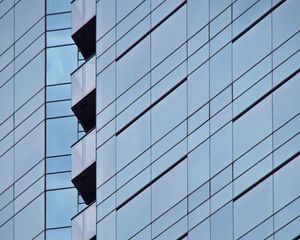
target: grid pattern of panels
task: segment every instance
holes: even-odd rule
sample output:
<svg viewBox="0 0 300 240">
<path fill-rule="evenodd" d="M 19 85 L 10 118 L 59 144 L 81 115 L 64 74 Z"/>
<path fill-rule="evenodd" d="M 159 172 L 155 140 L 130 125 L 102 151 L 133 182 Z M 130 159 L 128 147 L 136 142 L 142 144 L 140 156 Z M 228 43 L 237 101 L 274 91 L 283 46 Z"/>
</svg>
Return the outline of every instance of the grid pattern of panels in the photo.
<svg viewBox="0 0 300 240">
<path fill-rule="evenodd" d="M 299 60 L 300 16 L 297 11 L 300 7 L 300 2 L 296 0 L 223 0 L 177 0 L 102 0 L 97 2 L 97 71 L 97 221 L 97 239 L 196 239 L 262 239 L 292 239 L 300 235 L 299 184 L 300 157 L 299 152 L 300 100 L 298 90 L 300 86 Z"/>
<path fill-rule="evenodd" d="M 44 1 L 32 0 L 15 1 L 11 0 L 1 0 L 0 6 L 0 113 L 0 214 L 0 239 L 44 239 L 45 217 L 44 211 L 45 207 L 44 201 L 45 197 L 44 190 L 45 178 L 44 174 L 45 146 L 45 42 L 45 6 Z"/>
<path fill-rule="evenodd" d="M 71 153 L 70 146 L 75 142 L 78 137 L 78 127 L 77 120 L 73 115 L 71 108 L 71 82 L 70 73 L 76 69 L 78 56 L 77 49 L 72 40 L 71 35 L 71 3 L 67 0 L 46 0 L 46 7 L 46 180 L 45 191 L 46 189 L 45 224 L 46 232 L 45 239 L 50 240 L 57 240 L 55 239 L 67 240 L 71 239 L 71 218 L 79 211 L 77 191 L 71 183 Z"/>
</svg>

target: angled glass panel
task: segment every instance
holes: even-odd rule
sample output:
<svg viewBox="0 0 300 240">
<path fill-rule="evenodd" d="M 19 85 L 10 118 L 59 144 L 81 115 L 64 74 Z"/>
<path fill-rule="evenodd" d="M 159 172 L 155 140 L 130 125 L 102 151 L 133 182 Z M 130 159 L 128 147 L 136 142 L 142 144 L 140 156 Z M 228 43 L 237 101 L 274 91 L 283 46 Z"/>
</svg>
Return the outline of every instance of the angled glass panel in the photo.
<svg viewBox="0 0 300 240">
<path fill-rule="evenodd" d="M 151 216 L 150 193 L 150 188 L 148 188 L 133 199 L 117 211 L 117 240 L 125 240 L 129 239 L 136 233 L 147 225 L 151 220 Z"/>
<path fill-rule="evenodd" d="M 86 208 L 72 219 L 72 240 L 89 240 L 96 235 L 96 203 L 93 204 Z"/>
<path fill-rule="evenodd" d="M 95 72 L 95 56 L 85 63 L 71 75 L 72 95 L 72 106 L 73 106 L 86 96 L 93 90 L 95 89 L 96 81 Z"/>
<path fill-rule="evenodd" d="M 85 0 L 87 1 L 81 0 L 74 0 L 76 1 L 72 1 L 72 34 L 73 34 L 77 31 L 85 24 L 94 16 L 95 16 L 96 10 L 96 5 L 95 0 Z"/>
<path fill-rule="evenodd" d="M 95 139 L 96 130 L 93 130 L 80 140 L 74 145 L 72 147 L 72 178 L 74 178 L 91 165 L 96 161 L 95 151 L 96 147 L 96 137 Z"/>
</svg>

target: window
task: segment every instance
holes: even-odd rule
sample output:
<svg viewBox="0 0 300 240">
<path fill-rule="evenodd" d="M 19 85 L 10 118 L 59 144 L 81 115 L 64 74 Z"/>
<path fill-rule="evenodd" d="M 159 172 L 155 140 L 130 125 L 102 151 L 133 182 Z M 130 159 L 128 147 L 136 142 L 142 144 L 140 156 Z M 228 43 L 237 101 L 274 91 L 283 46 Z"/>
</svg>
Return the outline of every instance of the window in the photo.
<svg viewBox="0 0 300 240">
<path fill-rule="evenodd" d="M 260 60 L 268 54 L 271 50 L 271 18 L 269 15 L 238 39 L 238 40 L 233 43 L 233 78 L 236 79 L 247 70 L 256 64 Z"/>
<path fill-rule="evenodd" d="M 185 160 L 171 170 L 165 175 L 163 176 L 156 182 L 152 186 L 152 219 L 155 219 L 171 207 L 177 203 L 181 200 L 186 197 L 187 193 L 187 161 Z"/>
<path fill-rule="evenodd" d="M 128 239 L 140 230 L 146 225 L 150 222 L 151 215 L 150 200 L 150 189 L 148 188 L 141 193 L 117 211 L 117 240 L 123 240 Z"/>
<path fill-rule="evenodd" d="M 155 142 L 176 126 L 181 122 L 187 117 L 187 107 L 186 100 L 187 102 L 186 89 L 186 83 L 184 83 L 181 85 L 172 92 L 156 105 L 152 109 L 152 122 L 151 120 L 152 126 L 152 142 Z M 176 104 L 176 108 L 174 107 Z"/>
<path fill-rule="evenodd" d="M 117 137 L 117 152 L 116 150 L 117 158 L 117 168 L 118 172 L 121 169 L 136 157 L 145 151 L 150 145 L 150 113 L 148 112 L 140 118 L 122 132 Z"/>
</svg>

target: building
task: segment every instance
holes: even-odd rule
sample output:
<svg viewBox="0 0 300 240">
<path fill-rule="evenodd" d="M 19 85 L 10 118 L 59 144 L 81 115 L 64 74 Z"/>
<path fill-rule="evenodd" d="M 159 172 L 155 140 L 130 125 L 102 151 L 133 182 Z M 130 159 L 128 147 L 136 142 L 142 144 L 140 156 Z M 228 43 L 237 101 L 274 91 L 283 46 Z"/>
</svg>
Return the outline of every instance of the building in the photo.
<svg viewBox="0 0 300 240">
<path fill-rule="evenodd" d="M 300 235 L 300 155 L 300 94 L 300 54 L 300 2 L 296 0 L 135 0 L 73 0 L 1 0 L 0 6 L 0 240 L 47 239 L 99 240 L 152 239 L 210 240 L 229 239 L 298 239 Z"/>
</svg>

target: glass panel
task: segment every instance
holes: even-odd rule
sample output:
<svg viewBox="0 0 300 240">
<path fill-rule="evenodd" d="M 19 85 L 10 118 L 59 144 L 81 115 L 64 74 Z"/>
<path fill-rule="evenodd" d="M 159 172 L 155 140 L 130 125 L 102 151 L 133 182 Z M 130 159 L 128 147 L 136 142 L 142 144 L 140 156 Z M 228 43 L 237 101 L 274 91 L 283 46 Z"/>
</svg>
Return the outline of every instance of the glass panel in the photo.
<svg viewBox="0 0 300 240">
<path fill-rule="evenodd" d="M 137 196 L 123 207 L 117 211 L 117 239 L 119 240 L 128 239 L 137 232 L 150 222 L 151 215 L 150 200 L 150 189 L 148 188 Z"/>
<path fill-rule="evenodd" d="M 62 188 L 73 187 L 73 185 L 71 181 L 70 182 L 71 177 L 71 173 L 69 172 L 65 172 L 67 173 L 62 173 L 52 174 L 54 173 L 46 175 L 46 186 L 47 190 L 54 189 Z"/>
<path fill-rule="evenodd" d="M 92 205 L 85 209 L 78 215 L 73 219 L 72 220 L 72 240 L 89 240 L 96 235 L 96 203 L 92 204 Z"/>
<path fill-rule="evenodd" d="M 46 146 L 47 152 L 47 156 L 53 156 L 58 155 L 69 154 L 71 149 L 70 150 L 70 146 L 74 143 L 77 138 L 77 132 L 76 134 L 77 126 L 77 119 L 74 117 L 67 117 L 65 118 L 51 119 L 47 120 L 46 127 L 47 135 Z"/>
<path fill-rule="evenodd" d="M 75 214 L 77 211 L 77 191 L 74 189 L 67 189 L 63 190 L 53 191 L 48 191 L 46 194 L 46 205 L 47 203 L 46 212 L 46 222 L 47 228 L 52 228 L 66 226 L 70 226 L 71 224 L 71 219 Z"/>
<path fill-rule="evenodd" d="M 46 172 L 49 173 L 64 171 L 70 171 L 71 169 L 71 160 L 70 156 L 64 156 L 60 157 L 48 158 L 46 160 Z"/>
<path fill-rule="evenodd" d="M 82 0 L 72 1 L 72 34 L 74 34 L 83 24 L 83 11 L 84 13 L 83 6 L 83 2 Z"/>
<path fill-rule="evenodd" d="M 47 0 L 47 13 L 56 13 L 61 12 L 70 11 L 71 9 L 70 1 L 68 0 Z"/>
<path fill-rule="evenodd" d="M 296 0 L 292 0 L 284 2 L 279 8 L 277 8 L 273 13 L 273 34 L 274 48 L 278 47 L 281 43 L 287 39 L 293 34 L 299 30 L 300 24 L 300 16 L 297 10 L 300 8 L 300 2 Z"/>
<path fill-rule="evenodd" d="M 186 39 L 186 10 L 185 5 L 175 13 L 161 25 L 151 33 L 151 48 L 152 52 L 151 57 L 151 62 L 152 66 L 155 66 L 182 44 Z M 176 28 L 173 27 L 176 26 Z"/>
<path fill-rule="evenodd" d="M 85 0 L 87 1 L 79 0 L 74 0 L 76 1 L 72 1 L 72 32 L 73 34 L 78 30 L 86 23 L 95 15 L 95 7 L 96 5 L 95 0 Z"/>
<path fill-rule="evenodd" d="M 44 230 L 44 195 L 42 195 L 36 199 L 32 202 L 25 208 L 15 216 L 14 221 L 14 237 L 17 239 L 32 239 L 42 231 Z"/>
<path fill-rule="evenodd" d="M 24 138 L 19 142 L 16 144 L 15 149 L 15 179 L 17 179 L 25 173 L 41 160 L 43 159 L 44 155 L 44 143 L 45 139 L 44 134 L 44 123 L 43 123 L 38 126 Z"/>
<path fill-rule="evenodd" d="M 253 5 L 245 12 L 238 18 L 234 21 L 233 26 L 233 34 L 234 38 L 236 36 L 245 29 L 256 20 L 260 17 L 271 8 L 271 0 L 260 0 L 262 1 L 258 1 Z M 247 5 L 249 1 L 250 0 L 243 0 L 238 2 L 244 2 L 241 4 L 243 4 Z M 240 8 L 245 6 L 238 6 Z"/>
<path fill-rule="evenodd" d="M 47 51 L 47 85 L 61 83 L 70 82 L 70 73 L 76 68 L 77 64 L 77 49 L 75 45 L 71 45 L 73 46 L 68 46 L 52 48 L 48 48 Z"/>
<path fill-rule="evenodd" d="M 58 117 L 68 116 L 73 115 L 73 112 L 71 110 L 71 101 L 69 100 L 65 101 L 63 101 L 48 103 L 47 105 L 46 112 L 46 116 L 47 118 Z"/>
<path fill-rule="evenodd" d="M 97 2 L 97 15 L 96 13 L 97 22 L 96 27 L 97 25 L 97 39 L 98 39 L 103 36 L 106 32 L 114 26 L 115 22 L 115 9 L 116 9 L 115 5 L 115 1 L 109 0 L 103 0 Z"/>
<path fill-rule="evenodd" d="M 17 39 L 22 35 L 31 27 L 41 18 L 42 18 L 45 13 L 45 1 L 35 0 L 22 0 L 17 3 L 15 7 L 15 38 Z"/>
<path fill-rule="evenodd" d="M 155 142 L 185 119 L 187 116 L 187 108 L 186 83 L 184 83 L 178 87 L 155 106 L 153 107 L 152 112 L 152 119 L 151 123 L 152 127 L 152 142 Z M 176 104 L 176 108 L 172 107 Z"/>
<path fill-rule="evenodd" d="M 117 136 L 117 152 L 116 150 L 117 158 L 117 169 L 118 171 L 130 162 L 144 151 L 150 146 L 150 113 L 148 112 L 127 128 Z"/>
<path fill-rule="evenodd" d="M 258 185 L 253 189 L 244 195 L 234 203 L 234 219 L 235 239 L 239 237 L 251 229 L 272 214 L 273 208 L 272 178 L 270 177 Z"/>
<path fill-rule="evenodd" d="M 71 228 L 62 228 L 60 229 L 47 230 L 46 233 L 46 239 L 49 240 L 56 240 L 58 239 L 63 240 L 67 240 L 71 239 Z"/>
<path fill-rule="evenodd" d="M 96 139 L 95 138 L 96 130 L 94 130 L 89 133 L 72 147 L 72 178 L 74 178 L 79 174 L 85 169 L 91 165 L 96 161 L 95 150 L 96 148 L 95 143 Z"/>
<path fill-rule="evenodd" d="M 138 6 L 142 1 L 143 0 L 116 0 L 117 8 L 116 7 L 117 17 L 117 22 L 118 22 L 122 19 Z"/>
<path fill-rule="evenodd" d="M 14 81 L 12 80 L 11 80 L 8 82 L 0 88 L 0 107 L 1 111 L 0 118 L 0 123 L 1 123 L 5 120 L 13 113 L 14 101 L 13 102 L 14 94 L 14 83 L 13 85 Z"/>
<path fill-rule="evenodd" d="M 152 219 L 155 219 L 175 204 L 184 198 L 187 194 L 187 161 L 185 160 L 182 162 L 152 185 Z"/>
<path fill-rule="evenodd" d="M 13 22 L 14 13 L 12 9 L 11 11 L 7 13 L 1 18 L 0 19 L 0 27 L 1 31 L 0 46 L 0 55 L 13 43 L 14 39 L 14 20 Z M 2 7 L 1 4 L 0 7 Z"/>
<path fill-rule="evenodd" d="M 217 173 L 223 169 L 232 162 L 232 127 L 231 123 L 229 123 L 218 132 L 211 137 L 210 148 L 211 146 L 210 152 L 211 150 L 211 160 L 210 164 L 211 170 L 211 176 L 215 175 Z"/>
<path fill-rule="evenodd" d="M 277 90 L 273 93 L 274 115 L 274 128 L 276 129 L 281 126 L 287 121 L 291 118 L 293 117 L 300 112 L 300 104 L 299 106 L 300 98 L 299 92 L 300 86 L 300 74 L 297 74 L 296 76 L 291 79 Z"/>
<path fill-rule="evenodd" d="M 92 239 L 92 237 L 96 235 L 96 203 L 94 203 L 94 204 L 90 206 L 84 211 L 85 217 L 85 224 L 84 222 L 85 230 L 84 239 L 87 240 Z"/>
<path fill-rule="evenodd" d="M 210 19 L 213 19 L 214 18 L 228 6 L 231 2 L 231 0 L 225 0 L 221 1 L 217 0 L 210 0 Z M 244 1 L 246 0 L 242 0 Z"/>
<path fill-rule="evenodd" d="M 99 186 L 107 180 L 112 176 L 113 176 L 115 172 L 116 156 L 116 149 L 115 138 L 112 138 L 104 144 L 98 149 L 97 150 L 97 163 L 96 161 L 97 167 L 97 186 Z"/>
<path fill-rule="evenodd" d="M 48 86 L 46 89 L 46 95 L 47 101 L 52 101 L 61 100 L 70 99 L 71 97 L 71 91 L 70 84 L 62 84 L 64 85 Z"/>
<path fill-rule="evenodd" d="M 210 98 L 212 98 L 227 86 L 231 83 L 231 75 L 232 77 L 231 68 L 232 70 L 231 61 L 231 44 L 229 44 L 219 52 L 210 59 Z"/>
<path fill-rule="evenodd" d="M 217 212 L 212 215 L 211 218 L 211 240 L 217 240 L 221 239 L 224 240 L 228 239 L 229 240 L 233 239 L 233 218 L 232 203 L 229 203 Z"/>
<path fill-rule="evenodd" d="M 209 100 L 209 65 L 210 64 L 206 63 L 190 75 L 188 77 L 188 83 L 187 81 L 188 89 L 188 111 L 189 115 L 195 111 L 199 108 Z"/>
<path fill-rule="evenodd" d="M 300 156 L 296 158 L 286 166 L 274 174 L 274 207 L 275 207 L 274 211 L 277 211 L 296 198 L 300 196 L 300 187 L 297 181 L 294 180 L 299 179 L 300 160 Z"/>
<path fill-rule="evenodd" d="M 14 237 L 14 223 L 12 218 L 11 220 L 5 223 L 5 224 L 1 226 L 0 231 L 0 236 L 4 238 L 2 239 L 13 239 Z"/>
<path fill-rule="evenodd" d="M 99 112 L 109 105 L 115 98 L 116 87 L 115 74 L 115 63 L 113 63 L 103 71 L 97 76 L 97 89 L 96 87 L 97 94 L 96 92 L 97 100 L 97 113 Z"/>
<path fill-rule="evenodd" d="M 233 44 L 233 78 L 235 79 L 255 64 L 270 52 L 271 48 L 271 18 L 269 15 L 247 32 Z"/>
<path fill-rule="evenodd" d="M 208 23 L 209 13 L 209 0 L 200 0 L 202 1 L 196 0 L 188 0 L 187 6 L 188 14 L 188 36 L 190 37 L 193 35 L 204 26 Z"/>
<path fill-rule="evenodd" d="M 105 239 L 115 240 L 116 238 L 116 211 L 113 211 L 107 216 L 99 222 L 97 224 L 97 239 L 100 240 L 107 240 Z"/>
<path fill-rule="evenodd" d="M 52 15 L 48 15 L 47 18 L 46 23 L 47 21 L 47 30 L 53 30 L 66 28 L 70 28 L 71 26 L 71 13 L 63 13 L 65 14 Z"/>
<path fill-rule="evenodd" d="M 188 239 L 191 240 L 198 240 L 199 238 L 199 236 L 201 236 L 201 240 L 210 240 L 210 219 L 206 220 L 191 230 L 188 235 Z"/>
<path fill-rule="evenodd" d="M 261 102 L 242 116 L 236 121 L 234 122 L 233 127 L 233 140 L 234 160 L 257 143 L 265 138 L 268 134 L 272 132 L 272 104 L 271 97 L 268 97 Z"/>
<path fill-rule="evenodd" d="M 117 70 L 116 72 L 117 80 L 117 94 L 118 96 L 131 86 L 146 74 L 150 69 L 150 37 L 148 37 L 142 41 L 127 53 L 118 61 L 116 66 Z"/>
<path fill-rule="evenodd" d="M 44 63 L 44 51 L 41 53 L 36 57 L 18 73 L 15 77 L 15 109 L 17 109 L 21 106 L 27 101 L 35 94 L 44 87 L 45 64 Z"/>
<path fill-rule="evenodd" d="M 209 141 L 205 141 L 205 142 L 198 146 L 198 147 L 188 154 L 188 187 L 189 193 L 193 191 L 207 181 L 209 177 Z"/>
</svg>

